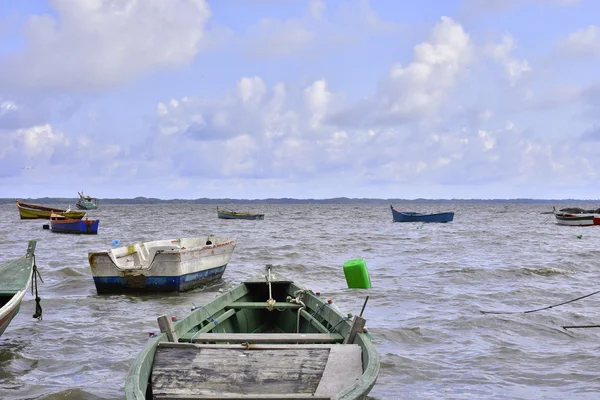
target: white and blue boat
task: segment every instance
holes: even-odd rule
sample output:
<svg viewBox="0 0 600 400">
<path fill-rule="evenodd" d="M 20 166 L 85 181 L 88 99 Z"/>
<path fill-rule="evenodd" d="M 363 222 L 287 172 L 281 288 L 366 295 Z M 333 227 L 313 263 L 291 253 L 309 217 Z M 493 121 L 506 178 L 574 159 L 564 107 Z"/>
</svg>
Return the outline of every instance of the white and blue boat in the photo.
<svg viewBox="0 0 600 400">
<path fill-rule="evenodd" d="M 431 213 L 427 214 L 415 212 L 399 211 L 394 209 L 393 205 L 390 205 L 392 212 L 394 222 L 427 222 L 425 223 L 433 222 L 444 223 L 453 221 L 454 216 L 454 212 Z"/>
<path fill-rule="evenodd" d="M 100 251 L 87 253 L 95 284 L 98 294 L 142 292 L 182 292 L 194 289 L 207 283 L 221 278 L 229 261 L 236 244 L 235 239 L 210 236 L 151 241 Z"/>
</svg>

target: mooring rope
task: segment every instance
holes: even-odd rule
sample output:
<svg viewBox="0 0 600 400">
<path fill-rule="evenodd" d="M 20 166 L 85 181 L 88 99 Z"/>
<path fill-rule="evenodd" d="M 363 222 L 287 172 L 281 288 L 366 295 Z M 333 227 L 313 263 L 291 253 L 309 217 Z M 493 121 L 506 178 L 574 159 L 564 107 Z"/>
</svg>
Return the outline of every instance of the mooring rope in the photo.
<svg viewBox="0 0 600 400">
<path fill-rule="evenodd" d="M 273 311 L 275 306 L 276 301 L 272 298 L 271 274 L 271 268 L 267 266 L 267 270 L 268 276 L 266 277 L 269 291 L 269 298 L 267 301 L 267 310 L 269 311 Z"/>
<path fill-rule="evenodd" d="M 527 313 L 531 313 L 549 309 L 553 308 L 570 303 L 589 297 L 596 294 L 600 293 L 600 290 L 599 290 L 592 293 L 570 300 L 557 304 L 535 309 L 524 311 L 486 311 L 480 310 L 481 313 L 486 314 L 510 314 Z"/>
<path fill-rule="evenodd" d="M 567 329 L 584 328 L 599 328 L 600 326 L 600 325 L 575 325 L 571 326 L 562 326 L 562 328 Z"/>
<path fill-rule="evenodd" d="M 38 277 L 43 284 L 43 280 L 39 271 L 36 264 L 36 258 L 34 253 L 33 255 L 33 268 L 32 272 L 33 284 L 31 290 L 33 295 L 35 289 L 35 295 L 36 307 L 35 312 L 32 317 L 38 319 L 38 321 L 42 320 L 42 315 L 43 311 L 40 303 L 41 299 L 38 294 L 38 284 L 37 279 Z"/>
</svg>

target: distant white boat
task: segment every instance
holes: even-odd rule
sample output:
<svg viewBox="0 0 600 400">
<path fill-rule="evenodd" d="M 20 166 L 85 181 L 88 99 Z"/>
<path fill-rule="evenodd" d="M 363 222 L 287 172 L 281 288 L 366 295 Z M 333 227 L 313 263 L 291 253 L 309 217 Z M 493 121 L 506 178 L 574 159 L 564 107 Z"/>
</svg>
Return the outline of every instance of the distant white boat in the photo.
<svg viewBox="0 0 600 400">
<path fill-rule="evenodd" d="M 557 224 L 561 225 L 576 226 L 583 226 L 600 225 L 600 214 L 598 209 L 594 210 L 588 210 L 577 208 L 565 208 L 558 211 L 553 206 L 553 212 L 557 222 Z"/>
<path fill-rule="evenodd" d="M 155 292 L 176 291 L 181 292 L 191 290 L 211 281 L 221 278 L 229 261 L 236 244 L 235 239 L 210 236 L 201 237 L 151 241 L 100 251 L 87 253 L 97 291 L 99 294 L 132 292 Z"/>
</svg>

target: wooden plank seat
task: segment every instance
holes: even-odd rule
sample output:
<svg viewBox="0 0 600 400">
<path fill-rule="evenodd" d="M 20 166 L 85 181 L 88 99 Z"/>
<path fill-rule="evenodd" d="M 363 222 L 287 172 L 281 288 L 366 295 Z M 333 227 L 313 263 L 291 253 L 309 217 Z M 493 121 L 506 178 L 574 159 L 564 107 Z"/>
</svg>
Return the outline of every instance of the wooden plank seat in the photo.
<svg viewBox="0 0 600 400">
<path fill-rule="evenodd" d="M 227 309 L 267 309 L 268 305 L 267 302 L 234 302 L 224 307 Z M 298 309 L 303 306 L 297 303 L 281 302 L 276 302 L 273 309 Z"/>
<path fill-rule="evenodd" d="M 344 337 L 338 333 L 201 333 L 194 336 L 191 341 L 195 343 L 200 342 L 212 342 L 219 343 L 223 342 L 246 343 L 341 343 Z"/>
<path fill-rule="evenodd" d="M 158 346 L 152 374 L 153 399 L 302 399 L 311 400 L 335 398 L 338 393 L 359 379 L 362 373 L 361 350 L 358 345 L 299 345 L 295 346 L 271 345 L 259 345 L 251 349 L 208 348 L 203 345 L 184 343 L 162 343 Z"/>
</svg>

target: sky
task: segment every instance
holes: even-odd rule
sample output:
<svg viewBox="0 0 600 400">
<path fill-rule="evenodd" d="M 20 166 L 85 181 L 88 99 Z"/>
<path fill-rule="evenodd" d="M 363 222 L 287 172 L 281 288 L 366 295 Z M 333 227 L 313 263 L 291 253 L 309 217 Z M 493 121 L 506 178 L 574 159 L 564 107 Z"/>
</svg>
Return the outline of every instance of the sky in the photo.
<svg viewBox="0 0 600 400">
<path fill-rule="evenodd" d="M 511 199 L 600 199 L 600 2 L 595 0 L 431 0 L 409 1 L 367 0 L 0 0 L 0 198 L 76 197 L 78 191 L 100 198 L 156 197 L 163 199 L 229 198 L 244 199 L 288 198 Z"/>
</svg>

